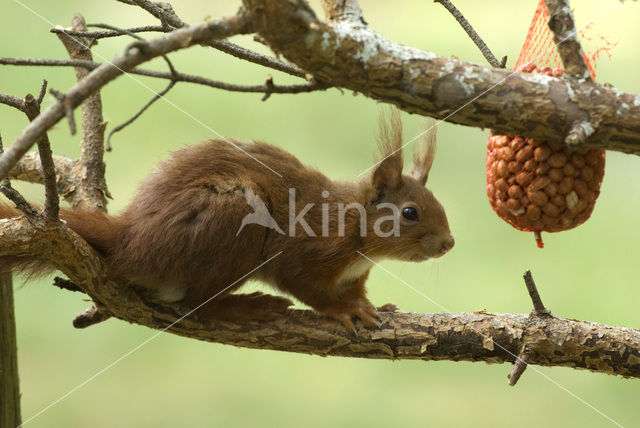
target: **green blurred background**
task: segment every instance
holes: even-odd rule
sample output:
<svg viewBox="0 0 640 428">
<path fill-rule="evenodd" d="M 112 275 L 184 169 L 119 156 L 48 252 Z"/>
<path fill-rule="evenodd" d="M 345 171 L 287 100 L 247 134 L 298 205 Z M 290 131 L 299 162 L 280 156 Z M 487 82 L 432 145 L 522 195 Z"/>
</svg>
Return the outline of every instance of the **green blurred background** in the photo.
<svg viewBox="0 0 640 428">
<path fill-rule="evenodd" d="M 265 426 L 562 426 L 596 427 L 613 425 L 602 413 L 623 426 L 640 426 L 640 382 L 565 368 L 530 368 L 515 388 L 506 385 L 509 366 L 449 362 L 383 361 L 330 358 L 234 348 L 161 334 L 32 420 L 28 427 L 90 426 L 94 427 Z M 384 262 L 385 267 L 450 311 L 528 312 L 532 307 L 521 278 L 524 269 L 532 269 L 545 304 L 558 316 L 639 328 L 640 194 L 640 158 L 609 151 L 601 195 L 590 221 L 574 230 L 545 236 L 546 249 L 537 250 L 532 234 L 515 231 L 494 214 L 485 197 L 484 160 L 488 131 L 444 124 L 440 125 L 439 149 L 429 185 L 446 207 L 457 246 L 449 255 L 436 261 L 420 264 Z M 108 183 L 113 197 L 110 212 L 117 212 L 130 201 L 138 183 L 173 149 L 215 136 L 208 127 L 227 137 L 264 140 L 281 146 L 334 178 L 352 179 L 371 164 L 378 104 L 362 96 L 337 90 L 301 95 L 274 95 L 264 103 L 259 94 L 238 94 L 180 83 L 167 97 L 177 108 L 161 100 L 129 128 L 113 137 L 114 152 L 106 154 Z M 16 289 L 16 305 L 24 421 L 37 413 L 154 335 L 155 331 L 113 319 L 83 331 L 72 329 L 71 319 L 90 304 L 82 296 L 59 291 L 48 280 Z M 74 12 L 83 12 L 88 22 L 103 22 L 123 27 L 157 23 L 133 7 L 110 1 L 97 2 L 28 0 L 1 2 L 0 56 L 62 58 L 67 55 L 55 36 L 47 32 L 53 24 L 68 25 Z M 361 5 L 372 28 L 393 40 L 442 55 L 484 63 L 477 49 L 441 6 L 426 0 L 389 2 L 362 0 Z M 630 2 L 573 0 L 578 26 L 597 19 L 592 31 L 618 43 L 610 59 L 605 56 L 598 62 L 598 81 L 611 83 L 625 92 L 640 93 L 637 75 L 640 6 Z M 455 1 L 498 57 L 509 55 L 509 67 L 516 60 L 537 1 L 480 1 L 460 0 Z M 279 73 L 239 61 L 210 49 L 195 47 L 172 56 L 178 70 L 234 83 L 258 84 L 272 73 L 277 84 L 297 81 Z M 131 116 L 152 94 L 139 81 L 158 92 L 166 82 L 140 77 L 121 77 L 103 90 L 104 114 L 111 127 Z M 71 69 L 0 67 L 0 92 L 21 96 L 38 90 L 43 77 L 49 80 L 49 87 L 64 91 L 75 82 Z M 392 300 L 404 311 L 436 312 L 440 309 L 383 271 L 375 268 L 369 281 L 370 299 L 379 304 Z M 175 9 L 185 21 L 194 23 L 235 12 L 239 2 L 175 1 Z M 50 132 L 54 153 L 77 158 L 80 137 L 71 137 L 63 121 Z M 27 123 L 22 114 L 0 105 L 0 130 L 7 146 Z M 103 40 L 95 49 L 97 60 L 120 54 L 128 40 Z M 424 118 L 403 113 L 407 139 L 421 131 Z M 43 200 L 40 186 L 19 186 L 31 200 Z M 233 41 L 267 53 L 249 37 L 237 37 Z M 161 60 L 149 65 L 164 70 Z"/>
</svg>

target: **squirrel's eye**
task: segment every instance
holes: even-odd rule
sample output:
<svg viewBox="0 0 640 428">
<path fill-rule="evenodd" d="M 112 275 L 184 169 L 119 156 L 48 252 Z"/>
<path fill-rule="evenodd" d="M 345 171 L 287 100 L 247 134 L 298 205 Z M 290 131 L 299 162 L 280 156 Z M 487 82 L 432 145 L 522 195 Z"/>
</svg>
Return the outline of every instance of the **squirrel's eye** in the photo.
<svg viewBox="0 0 640 428">
<path fill-rule="evenodd" d="M 414 207 L 406 207 L 402 210 L 402 214 L 405 219 L 412 221 L 417 221 L 418 219 L 418 213 L 416 208 Z"/>
</svg>

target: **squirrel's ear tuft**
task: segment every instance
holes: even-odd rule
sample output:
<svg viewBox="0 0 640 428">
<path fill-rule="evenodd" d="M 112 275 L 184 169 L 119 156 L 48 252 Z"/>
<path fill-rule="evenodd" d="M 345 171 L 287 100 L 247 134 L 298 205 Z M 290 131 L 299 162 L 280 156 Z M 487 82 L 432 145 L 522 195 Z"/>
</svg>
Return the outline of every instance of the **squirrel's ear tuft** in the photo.
<svg viewBox="0 0 640 428">
<path fill-rule="evenodd" d="M 394 108 L 390 108 L 386 111 L 381 111 L 378 122 L 379 128 L 377 136 L 381 154 L 381 159 L 375 167 L 372 179 L 372 185 L 376 188 L 394 188 L 401 184 L 402 178 L 403 161 L 402 156 L 402 125 L 399 112 Z"/>
<path fill-rule="evenodd" d="M 426 123 L 426 129 L 423 141 L 415 145 L 413 160 L 413 164 L 410 175 L 422 184 L 425 185 L 435 156 L 437 131 L 436 122 L 434 119 L 429 118 Z"/>
</svg>

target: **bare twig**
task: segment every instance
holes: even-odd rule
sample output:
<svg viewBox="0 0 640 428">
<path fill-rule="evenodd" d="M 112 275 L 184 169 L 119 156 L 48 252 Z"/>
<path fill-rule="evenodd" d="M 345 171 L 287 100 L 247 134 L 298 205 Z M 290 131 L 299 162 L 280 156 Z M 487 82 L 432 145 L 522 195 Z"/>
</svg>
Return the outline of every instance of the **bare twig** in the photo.
<svg viewBox="0 0 640 428">
<path fill-rule="evenodd" d="M 133 116 L 110 131 L 106 139 L 105 148 L 106 151 L 111 151 L 112 149 L 110 142 L 113 134 L 123 129 L 135 121 L 139 117 L 156 101 L 160 99 L 172 89 L 176 82 L 175 77 L 177 73 L 172 63 L 166 55 L 162 55 L 162 57 L 170 69 L 171 77 L 170 82 L 165 89 L 158 93 L 155 93 L 153 97 L 137 112 Z M 95 24 L 100 26 L 120 33 L 120 34 L 127 35 L 137 40 L 144 40 L 135 34 L 119 28 L 106 24 Z"/>
<path fill-rule="evenodd" d="M 449 0 L 434 0 L 434 2 L 439 3 L 448 10 L 453 17 L 457 20 L 460 25 L 479 49 L 491 66 L 499 68 L 504 68 L 506 64 L 506 57 L 503 57 L 502 61 L 498 61 L 486 44 L 473 28 L 464 16 Z"/>
<path fill-rule="evenodd" d="M 523 276 L 526 286 L 534 306 L 534 310 L 528 317 L 526 324 L 526 328 L 523 329 L 522 336 L 524 343 L 520 351 L 508 376 L 510 386 L 515 386 L 519 379 L 526 369 L 528 364 L 534 355 L 534 351 L 539 343 L 534 339 L 529 327 L 539 321 L 539 316 L 553 318 L 550 311 L 544 307 L 534 281 L 530 270 L 526 270 Z"/>
<path fill-rule="evenodd" d="M 141 63 L 155 57 L 177 50 L 184 49 L 195 44 L 206 42 L 213 39 L 227 37 L 247 30 L 247 23 L 244 14 L 203 23 L 200 25 L 174 31 L 150 40 L 142 45 L 131 46 L 122 54 L 114 58 L 110 63 L 102 65 L 94 70 L 66 93 L 65 99 L 71 100 L 70 104 L 74 109 L 88 96 L 99 89 L 118 76 L 134 68 Z M 65 113 L 65 108 L 61 102 L 56 102 L 26 127 L 10 147 L 0 159 L 0 178 L 6 177 L 8 173 L 18 161 L 42 134 L 61 119 Z"/>
<path fill-rule="evenodd" d="M 4 104 L 17 109 L 21 111 L 23 111 L 24 107 L 23 103 L 23 99 L 13 96 L 4 94 L 0 94 L 0 104 Z"/>
<path fill-rule="evenodd" d="M 143 38 L 137 35 L 136 31 L 132 31 L 129 29 L 125 29 L 121 28 L 108 24 L 98 23 L 93 24 L 86 24 L 86 27 L 92 27 L 101 28 L 112 31 L 117 35 L 127 35 L 138 40 L 143 40 Z M 144 27 L 134 28 L 134 30 L 141 28 L 153 28 L 158 29 L 155 31 L 165 32 L 163 28 L 164 27 L 156 26 L 154 27 Z M 78 32 L 80 35 L 84 32 Z M 83 34 L 89 34 L 91 33 L 87 32 Z"/>
<path fill-rule="evenodd" d="M 532 356 L 532 352 L 528 350 L 524 350 L 519 354 L 514 363 L 511 370 L 508 375 L 509 383 L 510 386 L 515 386 L 519 379 L 526 369 L 529 361 Z"/>
<path fill-rule="evenodd" d="M 58 219 L 59 207 L 59 198 L 57 190 L 57 179 L 48 136 L 46 131 L 37 143 L 41 161 L 39 174 L 42 182 L 45 186 L 45 200 L 44 217 L 47 222 L 56 222 Z M 31 121 L 35 119 L 40 113 L 40 105 L 46 93 L 47 83 L 45 79 L 36 99 L 31 94 L 27 94 L 24 99 L 8 95 L 0 94 L 0 103 L 6 104 L 19 110 L 26 114 L 27 118 Z M 12 187 L 8 177 L 2 180 L 2 187 L 0 191 L 8 198 L 22 211 L 26 214 L 30 221 L 34 221 L 40 213 L 30 204 Z M 0 139 L 0 154 L 4 151 L 1 138 Z"/>
<path fill-rule="evenodd" d="M 527 289 L 533 303 L 534 309 L 535 312 L 540 315 L 549 315 L 552 313 L 547 309 L 546 309 L 542 302 L 535 283 L 530 270 L 526 270 L 523 276 Z"/>
<path fill-rule="evenodd" d="M 37 218 L 40 214 L 38 210 L 32 206 L 29 202 L 25 200 L 23 196 L 11 186 L 10 182 L 6 181 L 7 179 L 5 178 L 0 186 L 0 192 L 15 204 L 16 208 L 23 212 L 30 221 Z"/>
<path fill-rule="evenodd" d="M 591 80 L 591 73 L 588 68 L 585 59 L 576 31 L 568 0 L 544 0 L 550 15 L 548 26 L 554 34 L 554 40 L 565 71 L 565 75 L 580 79 Z"/>
<path fill-rule="evenodd" d="M 104 145 L 104 132 L 106 125 L 103 120 L 102 113 L 102 105 L 100 91 L 93 91 L 82 104 L 82 122 L 83 136 L 81 146 L 81 155 L 79 159 L 77 173 L 81 177 L 85 191 L 87 197 L 77 201 L 77 205 L 85 206 L 106 211 L 107 199 L 110 196 L 105 179 L 105 165 L 103 161 Z M 68 35 L 63 33 L 58 33 L 58 37 L 66 48 L 70 58 L 83 60 L 92 61 L 91 40 Z M 87 31 L 83 15 L 77 14 L 73 16 L 71 31 Z M 78 83 L 86 78 L 90 71 L 82 67 L 74 67 L 75 73 Z"/>
<path fill-rule="evenodd" d="M 270 94 L 295 94 L 304 93 L 328 89 L 331 86 L 315 81 L 313 78 L 309 83 L 293 85 L 274 85 L 269 89 L 266 84 L 262 85 L 241 85 L 233 84 L 212 80 L 204 77 L 186 74 L 177 72 L 174 76 L 170 73 L 153 70 L 135 68 L 127 72 L 129 73 L 143 76 L 173 80 L 180 82 L 192 83 L 234 92 L 257 93 L 265 93 L 269 90 Z M 83 67 L 90 70 L 100 67 L 103 63 L 79 60 L 50 60 L 26 58 L 22 59 L 12 58 L 0 58 L 0 65 L 33 66 L 64 66 Z"/>
<path fill-rule="evenodd" d="M 50 222 L 57 222 L 59 213 L 59 197 L 57 189 L 57 178 L 48 134 L 45 132 L 37 143 L 41 164 L 43 181 L 45 189 L 45 199 L 44 210 L 45 218 Z M 45 96 L 48 81 L 44 80 L 39 94 L 37 99 L 30 94 L 27 94 L 24 99 L 25 112 L 29 120 L 32 121 L 40 114 L 40 102 Z"/>
<path fill-rule="evenodd" d="M 113 128 L 108 134 L 106 140 L 105 147 L 107 151 L 111 151 L 112 149 L 110 141 L 113 134 L 120 131 L 135 121 L 139 117 L 155 102 L 161 98 L 169 92 L 173 87 L 176 83 L 176 80 L 171 80 L 167 86 L 161 91 L 157 93 L 146 103 L 131 117 L 122 123 Z"/>
<path fill-rule="evenodd" d="M 82 67 L 88 70 L 92 70 L 103 64 L 96 62 L 83 60 L 55 59 L 27 58 L 12 58 L 0 57 L 0 65 L 29 66 L 50 66 L 54 67 L 59 66 L 65 67 L 69 66 L 74 67 Z"/>
<path fill-rule="evenodd" d="M 215 40 L 208 43 L 209 46 L 240 59 L 256 64 L 283 72 L 288 74 L 306 79 L 307 73 L 295 65 L 287 63 L 272 57 L 258 53 L 242 47 L 236 44 L 223 40 Z"/>
<path fill-rule="evenodd" d="M 306 73 L 302 70 L 294 65 L 286 63 L 275 58 L 252 51 L 230 42 L 223 40 L 212 40 L 207 43 L 209 46 L 238 58 L 244 60 L 302 78 L 306 78 Z M 117 0 L 123 3 L 131 5 L 136 5 L 142 8 L 161 21 L 163 25 L 164 31 L 170 31 L 174 28 L 182 28 L 188 25 L 180 19 L 170 7 L 170 5 L 166 4 L 167 8 L 160 7 L 158 4 L 147 0 Z"/>
<path fill-rule="evenodd" d="M 39 211 L 32 206 L 28 201 L 26 201 L 22 195 L 12 187 L 9 178 L 5 177 L 0 185 L 0 192 L 13 202 L 17 208 L 25 214 L 30 221 L 35 218 L 39 215 Z M 3 142 L 0 135 L 0 160 L 4 154 Z"/>
<path fill-rule="evenodd" d="M 63 108 L 65 117 L 66 117 L 69 127 L 71 135 L 75 135 L 77 132 L 77 127 L 75 122 L 74 111 L 75 106 L 73 106 L 72 100 L 66 94 L 55 89 L 51 87 L 50 93 L 59 101 Z"/>
<path fill-rule="evenodd" d="M 104 38 L 108 38 L 121 36 L 123 33 L 119 31 L 77 31 L 60 27 L 55 27 L 50 30 L 51 33 L 63 33 L 69 36 L 73 36 L 86 38 L 96 40 Z M 124 31 L 128 33 L 153 32 L 166 32 L 165 28 L 161 26 L 143 26 L 139 27 L 128 28 Z M 101 28 L 103 24 L 87 24 L 87 27 L 92 27 Z"/>
</svg>

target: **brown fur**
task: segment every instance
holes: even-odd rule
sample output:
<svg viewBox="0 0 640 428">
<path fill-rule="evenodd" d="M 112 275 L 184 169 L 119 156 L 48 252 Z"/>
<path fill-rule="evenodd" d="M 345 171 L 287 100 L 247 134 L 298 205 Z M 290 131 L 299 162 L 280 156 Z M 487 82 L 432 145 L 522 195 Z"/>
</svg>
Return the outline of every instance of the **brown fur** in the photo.
<svg viewBox="0 0 640 428">
<path fill-rule="evenodd" d="M 85 239 L 104 256 L 113 274 L 123 281 L 154 290 L 183 289 L 185 302 L 194 307 L 210 300 L 197 314 L 222 319 L 269 319 L 292 304 L 288 299 L 256 293 L 249 295 L 230 294 L 250 278 L 260 279 L 352 328 L 352 317 L 358 317 L 368 325 L 373 325 L 378 314 L 366 297 L 365 283 L 370 267 L 358 251 L 375 260 L 383 258 L 418 261 L 443 255 L 453 244 L 444 210 L 422 181 L 402 174 L 401 125 L 399 116 L 392 116 L 391 122 L 382 126 L 383 159 L 369 179 L 356 182 L 334 182 L 316 170 L 306 166 L 286 151 L 262 142 L 234 142 L 249 154 L 278 172 L 280 177 L 225 141 L 213 140 L 178 150 L 144 181 L 130 205 L 118 216 L 77 210 L 65 211 L 62 215 L 70 227 Z M 375 220 L 390 213 L 375 206 L 383 202 L 396 204 L 400 208 L 411 206 L 418 210 L 419 221 L 400 219 L 400 236 L 380 237 L 374 234 Z M 236 236 L 243 218 L 254 211 L 244 199 L 248 188 L 261 198 L 285 235 L 256 224 L 249 224 Z M 316 204 L 303 217 L 317 236 L 308 236 L 298 224 L 295 236 L 289 236 L 289 188 L 296 188 L 296 214 L 308 203 Z M 338 203 L 348 204 L 356 201 L 364 206 L 367 214 L 366 237 L 361 237 L 358 211 L 354 208 L 346 211 L 344 236 L 337 236 Z M 432 160 L 425 155 L 416 157 L 415 169 L 421 171 L 425 180 Z M 322 236 L 323 203 L 329 205 L 329 236 Z M 1 209 L 0 215 L 4 217 L 15 215 L 15 210 Z M 249 275 L 258 266 L 273 256 L 277 256 Z M 324 190 L 330 192 L 327 198 L 320 196 Z"/>
</svg>

